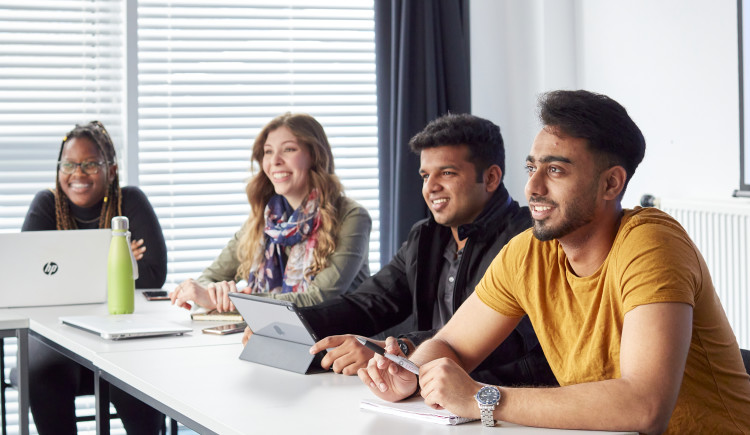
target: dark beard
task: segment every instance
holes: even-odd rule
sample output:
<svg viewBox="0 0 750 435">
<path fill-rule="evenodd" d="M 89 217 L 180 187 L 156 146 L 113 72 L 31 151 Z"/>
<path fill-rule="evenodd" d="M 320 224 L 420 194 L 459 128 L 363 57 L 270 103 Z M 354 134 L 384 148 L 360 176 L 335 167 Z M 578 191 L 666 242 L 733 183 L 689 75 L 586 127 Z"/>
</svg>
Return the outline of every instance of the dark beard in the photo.
<svg viewBox="0 0 750 435">
<path fill-rule="evenodd" d="M 558 239 L 567 235 L 593 221 L 594 216 L 595 192 L 588 201 L 580 197 L 570 204 L 565 213 L 563 222 L 557 228 L 543 225 L 547 219 L 541 220 L 533 220 L 533 234 L 539 241 L 548 241 L 554 239 Z"/>
<path fill-rule="evenodd" d="M 592 221 L 591 217 L 588 220 L 574 215 L 573 219 L 566 219 L 559 227 L 543 227 L 544 220 L 540 221 L 536 220 L 533 221 L 533 234 L 539 241 L 548 241 L 554 239 L 558 239 L 566 235 L 571 233 L 586 224 Z"/>
</svg>

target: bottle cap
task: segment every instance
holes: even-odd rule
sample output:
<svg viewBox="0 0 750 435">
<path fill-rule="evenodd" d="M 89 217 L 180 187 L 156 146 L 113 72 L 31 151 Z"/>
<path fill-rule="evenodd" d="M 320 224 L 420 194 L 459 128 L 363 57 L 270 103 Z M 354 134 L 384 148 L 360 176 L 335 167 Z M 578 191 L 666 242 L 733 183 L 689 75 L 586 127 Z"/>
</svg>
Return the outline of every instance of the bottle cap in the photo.
<svg viewBox="0 0 750 435">
<path fill-rule="evenodd" d="M 117 231 L 127 231 L 129 227 L 129 222 L 127 217 L 123 216 L 116 216 L 112 218 L 111 225 L 112 230 Z"/>
</svg>

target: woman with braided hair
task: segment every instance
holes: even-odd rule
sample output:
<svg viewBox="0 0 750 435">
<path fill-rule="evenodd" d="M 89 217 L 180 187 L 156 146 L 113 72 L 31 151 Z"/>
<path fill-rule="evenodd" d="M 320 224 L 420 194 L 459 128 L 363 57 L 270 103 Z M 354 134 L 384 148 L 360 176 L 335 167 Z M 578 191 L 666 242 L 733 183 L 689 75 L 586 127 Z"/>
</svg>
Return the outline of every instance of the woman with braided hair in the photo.
<svg viewBox="0 0 750 435">
<path fill-rule="evenodd" d="M 109 134 L 100 122 L 94 121 L 84 125 L 78 125 L 63 138 L 58 156 L 55 188 L 38 192 L 31 204 L 22 227 L 22 231 L 63 230 L 110 228 L 113 216 L 128 216 L 133 240 L 131 248 L 137 261 L 139 277 L 136 281 L 136 288 L 159 288 L 165 283 L 167 258 L 165 241 L 156 215 L 144 193 L 136 186 L 120 187 L 115 149 Z M 32 337 L 29 341 L 30 361 L 30 405 L 38 434 L 77 434 L 75 418 L 75 396 L 94 393 L 92 372 Z M 114 387 L 110 387 L 110 397 L 128 433 L 139 434 L 157 434 L 163 422 L 161 414 L 128 394 Z"/>
<path fill-rule="evenodd" d="M 136 282 L 136 288 L 160 288 L 166 280 L 166 247 L 159 222 L 145 194 L 136 186 L 120 187 L 115 148 L 110 136 L 100 121 L 93 121 L 84 125 L 78 125 L 64 136 L 58 156 L 56 184 L 55 188 L 38 192 L 31 204 L 22 227 L 22 231 L 61 230 L 110 228 L 112 216 L 128 216 L 133 239 L 131 247 L 138 263 L 139 278 Z M 147 245 L 151 251 L 146 254 Z"/>
</svg>

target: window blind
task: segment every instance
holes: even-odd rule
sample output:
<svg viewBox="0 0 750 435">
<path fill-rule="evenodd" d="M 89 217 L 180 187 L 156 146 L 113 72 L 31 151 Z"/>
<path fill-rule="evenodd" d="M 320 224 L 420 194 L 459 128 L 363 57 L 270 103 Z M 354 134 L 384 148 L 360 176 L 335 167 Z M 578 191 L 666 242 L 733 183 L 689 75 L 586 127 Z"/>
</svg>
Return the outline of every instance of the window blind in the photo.
<svg viewBox="0 0 750 435">
<path fill-rule="evenodd" d="M 218 1 L 214 2 L 141 0 L 138 4 L 138 136 L 139 186 L 146 192 L 159 217 L 168 247 L 168 283 L 176 283 L 197 275 L 211 263 L 248 216 L 249 208 L 244 189 L 245 183 L 258 168 L 251 168 L 251 149 L 256 134 L 272 118 L 287 111 L 309 113 L 322 123 L 331 142 L 337 171 L 347 195 L 367 207 L 373 219 L 370 250 L 371 270 L 379 269 L 379 230 L 377 166 L 377 129 L 375 81 L 373 0 L 315 1 Z"/>
<path fill-rule="evenodd" d="M 122 145 L 123 61 L 122 3 L 118 0 L 14 1 L 0 0 L 0 193 L 0 232 L 19 231 L 30 202 L 37 191 L 54 187 L 57 155 L 63 135 L 75 125 L 97 119 L 103 122 L 110 132 L 116 145 Z"/>
</svg>

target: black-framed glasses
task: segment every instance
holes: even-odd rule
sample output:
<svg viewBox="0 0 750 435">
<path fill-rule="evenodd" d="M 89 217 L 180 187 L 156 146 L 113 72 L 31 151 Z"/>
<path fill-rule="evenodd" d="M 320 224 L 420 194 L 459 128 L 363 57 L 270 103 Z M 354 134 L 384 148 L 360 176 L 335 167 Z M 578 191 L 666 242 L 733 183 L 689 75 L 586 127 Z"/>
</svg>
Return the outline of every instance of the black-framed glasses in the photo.
<svg viewBox="0 0 750 435">
<path fill-rule="evenodd" d="M 78 163 L 73 162 L 64 160 L 58 162 L 58 169 L 65 174 L 73 174 L 76 170 L 77 167 L 80 167 L 83 173 L 89 175 L 93 175 L 98 173 L 106 164 L 106 162 L 96 161 L 86 161 Z"/>
</svg>

